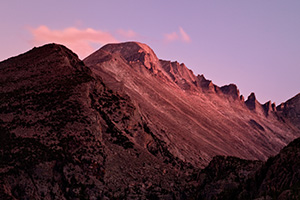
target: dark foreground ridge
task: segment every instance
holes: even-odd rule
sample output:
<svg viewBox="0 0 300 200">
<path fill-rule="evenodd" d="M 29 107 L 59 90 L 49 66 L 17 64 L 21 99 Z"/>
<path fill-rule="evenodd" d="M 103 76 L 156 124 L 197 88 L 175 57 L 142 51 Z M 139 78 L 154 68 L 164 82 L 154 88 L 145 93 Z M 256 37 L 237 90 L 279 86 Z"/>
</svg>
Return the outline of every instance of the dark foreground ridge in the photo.
<svg viewBox="0 0 300 200">
<path fill-rule="evenodd" d="M 296 100 L 290 100 L 277 111 L 270 111 L 268 116 L 259 108 L 250 111 L 239 97 L 237 86 L 231 85 L 219 88 L 201 76 L 197 76 L 200 82 L 189 82 L 195 79 L 185 66 L 177 63 L 158 60 L 153 52 L 149 47 L 139 43 L 131 43 L 125 52 L 108 45 L 83 62 L 73 52 L 61 45 L 51 44 L 35 48 L 25 54 L 0 62 L 0 199 L 193 199 L 224 199 L 268 196 L 272 198 L 299 198 L 299 139 L 293 142 L 276 156 L 271 158 L 267 162 L 257 161 L 249 161 L 229 156 L 232 155 L 253 158 L 266 157 L 275 152 L 298 134 L 293 124 L 297 122 L 298 104 Z M 193 108 L 184 101 L 185 96 L 175 96 L 181 92 L 198 101 L 194 94 L 200 96 L 202 100 Z M 218 106 L 211 103 L 217 101 L 222 105 L 224 118 L 217 118 L 209 113 Z M 176 116 L 178 125 L 185 121 L 187 130 L 179 135 L 171 126 Z M 235 134 L 245 129 L 252 131 L 251 140 L 237 140 Z M 243 119 L 249 115 L 245 122 L 235 124 L 229 121 L 237 119 L 229 117 L 243 111 Z M 230 130 L 220 122 L 224 119 L 234 127 Z M 228 141 L 233 148 L 223 146 L 222 140 Z M 161 92 L 170 91 L 172 101 Z M 163 114 L 170 111 L 175 115 L 169 118 Z M 255 148 L 243 143 L 256 142 Z M 191 111 L 200 109 L 205 116 Z M 197 124 L 191 116 L 195 113 L 198 118 Z M 238 111 L 226 109 L 234 105 Z M 242 146 L 234 146 L 234 141 Z M 140 79 L 149 85 L 141 84 Z M 163 109 L 159 114 L 157 108 Z M 209 134 L 199 131 L 207 130 Z M 225 156 L 212 157 L 218 154 Z M 87 67 L 85 62 L 93 66 Z M 254 101 L 256 106 L 261 104 Z"/>
<path fill-rule="evenodd" d="M 198 199 L 280 199 L 300 199 L 300 138 L 298 138 L 282 149 L 278 155 L 270 158 L 265 162 L 243 160 L 238 158 L 232 157 L 216 156 L 205 169 L 200 172 L 199 179 Z"/>
<path fill-rule="evenodd" d="M 63 46 L 51 44 L 30 51 L 24 54 L 0 63 L 1 79 L 1 112 L 0 181 L 0 199 L 114 199 L 149 197 L 150 198 L 180 198 L 184 191 L 188 196 L 192 189 L 187 189 L 193 176 L 194 170 L 192 166 L 177 159 L 167 149 L 166 144 L 153 135 L 143 118 L 128 96 L 119 94 L 106 87 L 100 78 L 95 75 L 70 51 Z"/>
</svg>

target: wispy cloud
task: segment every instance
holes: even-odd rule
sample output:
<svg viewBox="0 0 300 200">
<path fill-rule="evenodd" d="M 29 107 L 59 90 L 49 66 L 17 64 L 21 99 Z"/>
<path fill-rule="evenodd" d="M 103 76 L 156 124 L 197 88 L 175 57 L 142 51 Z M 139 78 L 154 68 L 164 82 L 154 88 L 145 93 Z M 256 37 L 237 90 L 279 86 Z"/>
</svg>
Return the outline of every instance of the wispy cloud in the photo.
<svg viewBox="0 0 300 200">
<path fill-rule="evenodd" d="M 171 33 L 163 35 L 165 36 L 165 40 L 169 42 L 171 42 L 179 39 L 179 37 L 177 33 L 175 32 L 173 32 Z"/>
<path fill-rule="evenodd" d="M 191 41 L 190 36 L 186 33 L 182 27 L 179 27 L 179 31 L 177 32 L 175 32 L 164 34 L 164 38 L 166 42 L 171 42 L 180 40 L 181 41 L 186 43 L 190 43 Z"/>
<path fill-rule="evenodd" d="M 33 36 L 33 41 L 34 45 L 39 45 L 52 42 L 62 44 L 66 46 L 72 50 L 80 56 L 78 57 L 84 58 L 95 50 L 92 45 L 99 44 L 99 46 L 108 43 L 119 42 L 115 38 L 111 33 L 100 30 L 96 30 L 91 28 L 83 29 L 78 29 L 74 27 L 71 27 L 60 30 L 52 30 L 46 26 L 44 25 L 35 28 L 31 28 L 29 29 Z"/>
<path fill-rule="evenodd" d="M 191 42 L 190 36 L 184 31 L 182 27 L 179 27 L 179 30 L 181 38 L 184 42 L 189 42 L 187 43 Z"/>
</svg>

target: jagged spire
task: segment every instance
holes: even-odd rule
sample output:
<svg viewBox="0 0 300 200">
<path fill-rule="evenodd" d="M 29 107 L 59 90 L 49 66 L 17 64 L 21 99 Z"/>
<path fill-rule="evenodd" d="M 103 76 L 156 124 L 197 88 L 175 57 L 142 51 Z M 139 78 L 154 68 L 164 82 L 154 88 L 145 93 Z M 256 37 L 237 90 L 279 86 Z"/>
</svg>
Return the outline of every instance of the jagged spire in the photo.
<svg viewBox="0 0 300 200">
<path fill-rule="evenodd" d="M 255 110 L 256 106 L 256 100 L 257 102 L 255 94 L 253 91 L 248 97 L 245 103 L 247 107 L 251 110 Z"/>
</svg>

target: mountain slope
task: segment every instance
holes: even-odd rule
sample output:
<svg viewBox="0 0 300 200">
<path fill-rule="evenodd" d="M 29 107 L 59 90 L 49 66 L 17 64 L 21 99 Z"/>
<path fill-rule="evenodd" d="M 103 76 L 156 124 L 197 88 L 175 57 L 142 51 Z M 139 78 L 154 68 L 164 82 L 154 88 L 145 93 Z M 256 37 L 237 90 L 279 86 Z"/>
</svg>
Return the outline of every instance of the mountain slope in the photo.
<svg viewBox="0 0 300 200">
<path fill-rule="evenodd" d="M 132 100 L 146 120 L 150 129 L 158 138 L 166 143 L 167 147 L 172 154 L 182 160 L 191 163 L 195 166 L 205 166 L 216 155 L 229 155 L 249 159 L 257 159 L 264 160 L 278 152 L 283 146 L 300 134 L 299 130 L 289 121 L 278 120 L 281 115 L 274 110 L 260 104 L 256 99 L 254 94 L 250 95 L 245 103 L 236 86 L 232 84 L 221 87 L 216 86 L 202 75 L 195 76 L 192 71 L 187 69 L 185 65 L 174 62 L 159 60 L 154 53 L 147 45 L 135 42 L 126 42 L 128 43 L 109 44 L 84 59 L 85 64 L 91 68 L 94 73 L 102 77 L 104 82 L 114 90 L 126 93 Z"/>
</svg>

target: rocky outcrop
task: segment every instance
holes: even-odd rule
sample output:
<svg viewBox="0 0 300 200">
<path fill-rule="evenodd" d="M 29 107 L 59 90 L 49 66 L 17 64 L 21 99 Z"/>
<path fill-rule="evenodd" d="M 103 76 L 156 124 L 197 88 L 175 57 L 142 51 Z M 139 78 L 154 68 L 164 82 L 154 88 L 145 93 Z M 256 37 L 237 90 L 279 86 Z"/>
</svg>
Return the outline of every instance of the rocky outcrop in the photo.
<svg viewBox="0 0 300 200">
<path fill-rule="evenodd" d="M 202 75 L 198 75 L 196 81 L 197 86 L 201 88 L 203 92 L 204 91 L 215 92 L 215 86 L 212 82 L 211 80 L 207 80 L 204 76 L 203 73 Z"/>
<path fill-rule="evenodd" d="M 172 81 L 176 83 L 181 89 L 186 90 L 196 90 L 196 84 L 195 86 L 196 80 L 196 78 L 192 71 L 187 68 L 183 63 L 179 64 L 178 62 L 172 62 L 168 61 L 160 60 L 161 65 L 165 72 L 168 74 Z"/>
<path fill-rule="evenodd" d="M 277 111 L 275 103 L 273 103 L 270 101 L 266 102 L 266 103 L 262 105 L 265 112 L 265 115 L 268 116 L 273 112 L 273 113 Z"/>
<path fill-rule="evenodd" d="M 240 95 L 240 101 L 244 102 L 245 100 L 244 101 L 244 96 L 242 95 Z"/>
<path fill-rule="evenodd" d="M 227 95 L 232 97 L 234 99 L 238 99 L 240 95 L 239 91 L 236 85 L 234 84 L 231 84 L 223 86 L 220 88 L 223 93 Z"/>
<path fill-rule="evenodd" d="M 257 101 L 254 93 L 252 92 L 248 97 L 246 101 L 245 102 L 246 106 L 251 110 L 255 110 L 258 104 L 258 101 Z"/>
<path fill-rule="evenodd" d="M 245 100 L 245 104 L 250 111 L 254 112 L 259 116 L 263 116 L 267 118 L 271 118 L 275 116 L 276 114 L 276 108 L 275 103 L 271 103 L 271 101 L 269 101 L 262 105 L 256 98 L 255 94 L 253 93 L 251 93 L 248 97 L 246 101 Z M 298 132 L 298 130 L 295 131 Z"/>
</svg>

